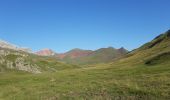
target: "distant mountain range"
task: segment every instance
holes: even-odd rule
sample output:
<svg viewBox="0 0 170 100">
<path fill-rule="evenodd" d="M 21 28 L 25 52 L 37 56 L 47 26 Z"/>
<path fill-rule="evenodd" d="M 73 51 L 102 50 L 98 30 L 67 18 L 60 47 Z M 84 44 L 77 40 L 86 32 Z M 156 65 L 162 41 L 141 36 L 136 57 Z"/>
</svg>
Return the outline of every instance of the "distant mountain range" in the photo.
<svg viewBox="0 0 170 100">
<path fill-rule="evenodd" d="M 29 53 L 32 53 L 40 56 L 44 56 L 53 57 L 57 60 L 69 63 L 76 64 L 92 64 L 108 62 L 113 61 L 113 60 L 121 57 L 125 55 L 125 54 L 129 51 L 123 48 L 123 47 L 119 49 L 116 49 L 112 47 L 105 48 L 101 48 L 97 50 L 85 50 L 77 48 L 71 50 L 65 53 L 57 53 L 54 51 L 50 49 L 45 49 L 38 51 L 34 53 L 30 50 L 32 49 L 20 47 L 11 43 L 1 40 L 0 41 L 0 47 L 3 48 L 9 49 L 17 51 L 21 51 Z"/>
<path fill-rule="evenodd" d="M 44 49 L 37 52 L 35 53 L 42 56 L 52 56 L 56 57 L 56 59 L 67 62 L 67 63 L 86 64 L 91 64 L 107 62 L 112 61 L 117 58 L 121 57 L 127 53 L 129 51 L 123 48 L 123 47 L 119 49 L 116 49 L 112 47 L 107 47 L 109 48 L 102 48 L 94 51 L 90 50 L 84 50 L 76 48 L 77 49 L 73 49 L 65 53 L 60 54 L 53 51 L 54 50 L 48 49 Z"/>
</svg>

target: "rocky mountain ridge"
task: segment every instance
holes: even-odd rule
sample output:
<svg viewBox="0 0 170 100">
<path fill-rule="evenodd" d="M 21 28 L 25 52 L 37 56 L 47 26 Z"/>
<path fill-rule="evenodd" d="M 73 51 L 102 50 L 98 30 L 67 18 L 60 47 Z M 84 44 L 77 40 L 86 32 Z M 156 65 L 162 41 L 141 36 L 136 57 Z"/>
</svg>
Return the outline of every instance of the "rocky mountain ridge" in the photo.
<svg viewBox="0 0 170 100">
<path fill-rule="evenodd" d="M 33 51 L 31 49 L 17 46 L 18 45 L 15 45 L 3 40 L 0 40 L 0 47 L 2 48 L 6 48 L 18 51 L 22 51 L 31 53 Z"/>
</svg>

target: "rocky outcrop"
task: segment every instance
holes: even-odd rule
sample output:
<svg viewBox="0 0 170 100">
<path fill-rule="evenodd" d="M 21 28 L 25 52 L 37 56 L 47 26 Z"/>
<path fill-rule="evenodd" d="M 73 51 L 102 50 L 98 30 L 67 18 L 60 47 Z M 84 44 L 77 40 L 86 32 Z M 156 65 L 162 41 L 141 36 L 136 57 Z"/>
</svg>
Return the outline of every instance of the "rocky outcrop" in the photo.
<svg viewBox="0 0 170 100">
<path fill-rule="evenodd" d="M 30 61 L 27 61 L 26 59 L 28 56 L 28 54 L 24 53 L 11 51 L 7 50 L 5 50 L 1 48 L 0 53 L 0 65 L 3 66 L 1 65 L 5 66 L 6 69 L 14 69 L 28 72 L 35 73 L 41 73 L 41 71 L 39 67 L 35 64 Z"/>
<path fill-rule="evenodd" d="M 40 70 L 40 68 L 35 64 L 31 64 L 30 62 L 26 62 L 25 59 L 24 59 L 21 57 L 20 57 L 16 59 L 14 63 L 14 67 L 19 70 L 32 72 L 33 73 L 41 73 Z"/>
</svg>

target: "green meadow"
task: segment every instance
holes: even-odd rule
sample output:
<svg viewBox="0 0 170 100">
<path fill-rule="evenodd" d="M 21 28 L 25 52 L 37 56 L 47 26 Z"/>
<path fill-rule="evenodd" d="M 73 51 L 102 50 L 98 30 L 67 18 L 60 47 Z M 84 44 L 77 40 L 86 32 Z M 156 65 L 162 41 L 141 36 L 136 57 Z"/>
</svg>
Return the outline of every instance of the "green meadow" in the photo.
<svg viewBox="0 0 170 100">
<path fill-rule="evenodd" d="M 90 67 L 78 69 L 68 70 L 59 71 L 54 73 L 50 73 L 34 74 L 19 72 L 1 73 L 0 82 L 0 99 L 5 100 L 62 100 L 103 100 L 113 100 L 111 99 L 120 100 L 143 100 L 170 99 L 170 63 L 166 63 L 152 66 L 147 66 L 143 64 L 135 65 L 122 64 L 116 63 L 118 64 L 114 64 L 106 65 L 102 64 L 94 67 Z"/>
</svg>

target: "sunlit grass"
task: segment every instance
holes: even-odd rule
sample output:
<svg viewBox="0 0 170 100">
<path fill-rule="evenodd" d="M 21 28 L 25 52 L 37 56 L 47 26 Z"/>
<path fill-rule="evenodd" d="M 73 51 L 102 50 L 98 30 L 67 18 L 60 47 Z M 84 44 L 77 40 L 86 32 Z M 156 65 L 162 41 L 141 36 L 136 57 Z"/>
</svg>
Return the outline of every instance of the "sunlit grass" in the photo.
<svg viewBox="0 0 170 100">
<path fill-rule="evenodd" d="M 170 90 L 169 88 L 170 84 L 170 71 L 169 64 L 160 65 L 154 66 L 149 67 L 144 65 L 135 66 L 131 70 L 130 66 L 124 69 L 119 69 L 116 64 L 109 67 L 104 66 L 100 68 L 95 67 L 93 68 L 67 70 L 61 71 L 54 73 L 32 74 L 24 73 L 7 73 L 1 74 L 0 80 L 0 98 L 5 99 L 29 100 L 46 99 L 68 99 L 89 99 L 93 100 L 94 99 L 98 100 L 118 98 L 133 99 L 152 99 L 159 98 L 168 99 L 170 95 L 169 96 Z"/>
</svg>

